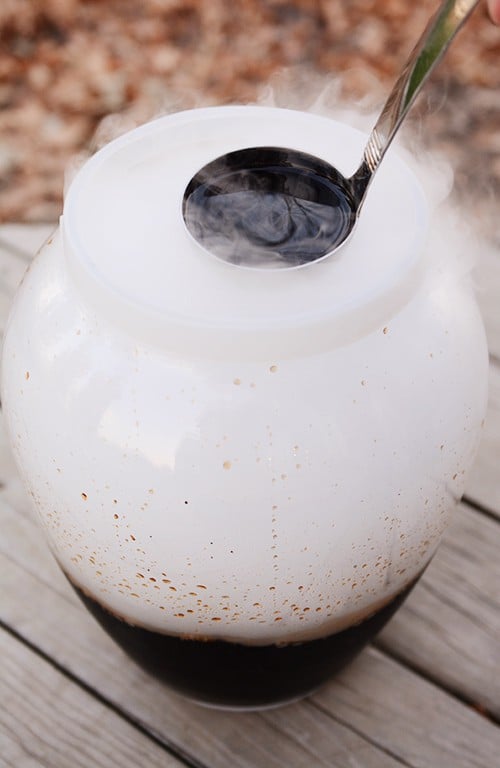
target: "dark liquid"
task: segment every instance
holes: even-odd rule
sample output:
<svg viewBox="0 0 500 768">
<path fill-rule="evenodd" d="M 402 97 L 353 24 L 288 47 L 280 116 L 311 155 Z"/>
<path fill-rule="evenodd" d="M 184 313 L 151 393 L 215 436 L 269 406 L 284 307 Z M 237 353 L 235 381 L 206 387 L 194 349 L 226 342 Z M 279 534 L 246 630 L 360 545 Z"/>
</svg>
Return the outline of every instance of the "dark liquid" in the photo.
<svg viewBox="0 0 500 768">
<path fill-rule="evenodd" d="M 127 623 L 117 618 L 75 586 L 76 592 L 100 624 L 127 654 L 155 677 L 185 695 L 200 702 L 227 707 L 256 707 L 270 705 L 300 697 L 315 689 L 352 660 L 389 620 L 414 586 L 414 582 L 380 610 L 362 623 L 321 639 L 284 645 L 253 646 L 223 641 L 201 641 L 153 632 Z"/>
<path fill-rule="evenodd" d="M 258 266 L 288 267 L 301 265 L 318 259 L 330 252 L 335 244 L 343 240 L 351 228 L 354 215 L 353 206 L 345 190 L 329 177 L 330 167 L 319 159 L 301 152 L 260 147 L 230 153 L 205 166 L 191 181 L 185 192 L 183 214 L 187 227 L 196 240 L 208 250 L 225 261 L 246 266 Z"/>
</svg>

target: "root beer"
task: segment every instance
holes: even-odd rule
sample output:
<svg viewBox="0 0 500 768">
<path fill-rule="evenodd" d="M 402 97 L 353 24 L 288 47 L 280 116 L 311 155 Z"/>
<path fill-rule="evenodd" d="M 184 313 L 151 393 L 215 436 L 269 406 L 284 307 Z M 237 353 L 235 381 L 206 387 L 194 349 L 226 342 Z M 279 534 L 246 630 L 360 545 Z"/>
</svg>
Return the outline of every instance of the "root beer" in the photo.
<svg viewBox="0 0 500 768">
<path fill-rule="evenodd" d="M 98 602 L 73 585 L 77 593 L 89 610 L 105 630 L 131 658 L 157 679 L 167 684 L 173 689 L 198 702 L 230 708 L 258 708 L 287 702 L 308 694 L 349 663 L 385 625 L 412 589 L 414 582 L 381 609 L 360 623 L 325 637 L 298 643 L 284 643 L 265 645 L 250 645 L 220 640 L 199 640 L 155 632 L 129 623 L 113 615 Z"/>
</svg>

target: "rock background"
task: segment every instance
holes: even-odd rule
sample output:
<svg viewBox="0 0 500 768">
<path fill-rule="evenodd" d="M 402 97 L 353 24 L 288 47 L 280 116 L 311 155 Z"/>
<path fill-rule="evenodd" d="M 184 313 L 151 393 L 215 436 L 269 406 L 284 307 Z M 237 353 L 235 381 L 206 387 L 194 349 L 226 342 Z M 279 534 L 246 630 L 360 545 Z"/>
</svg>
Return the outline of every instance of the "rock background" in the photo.
<svg viewBox="0 0 500 768">
<path fill-rule="evenodd" d="M 54 221 L 61 211 L 64 170 L 75 158 L 92 151 L 114 134 L 162 112 L 197 105 L 254 101 L 268 82 L 279 81 L 280 105 L 306 107 L 320 89 L 334 80 L 341 86 L 331 89 L 337 99 L 352 101 L 363 99 L 379 106 L 437 2 L 424 0 L 417 4 L 394 0 L 147 0 L 0 0 L 0 221 Z M 500 31 L 488 20 L 485 6 L 478 8 L 421 97 L 417 110 L 417 131 L 429 147 L 443 150 L 456 168 L 456 191 L 481 216 L 487 211 L 488 228 L 497 228 L 495 198 L 500 190 Z M 118 125 L 108 115 L 121 114 Z M 282 84 L 298 84 L 294 91 Z"/>
</svg>

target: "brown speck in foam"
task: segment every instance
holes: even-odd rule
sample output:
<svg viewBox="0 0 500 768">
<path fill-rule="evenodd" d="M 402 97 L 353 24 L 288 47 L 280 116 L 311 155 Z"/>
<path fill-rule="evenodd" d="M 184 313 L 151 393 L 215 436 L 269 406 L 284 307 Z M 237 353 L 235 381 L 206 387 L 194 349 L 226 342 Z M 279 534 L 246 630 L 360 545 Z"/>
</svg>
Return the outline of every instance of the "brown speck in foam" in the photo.
<svg viewBox="0 0 500 768">
<path fill-rule="evenodd" d="M 136 539 L 134 535 L 132 534 L 131 533 L 130 538 L 132 541 L 136 541 Z"/>
<path fill-rule="evenodd" d="M 269 370 L 272 374 L 273 373 L 277 372 L 278 368 L 277 365 L 274 364 L 270 366 Z"/>
<path fill-rule="evenodd" d="M 235 378 L 233 381 L 233 384 L 237 386 L 241 385 L 241 380 L 239 378 Z"/>
<path fill-rule="evenodd" d="M 86 493 L 84 492 L 81 493 L 81 497 L 85 502 L 88 498 L 88 497 Z"/>
<path fill-rule="evenodd" d="M 25 375 L 25 379 L 29 381 L 30 375 L 29 371 L 26 371 Z"/>
<path fill-rule="evenodd" d="M 207 589 L 207 587 L 206 586 L 201 584 L 196 584 L 197 588 L 203 589 Z"/>
<path fill-rule="evenodd" d="M 231 462 L 232 461 L 227 460 L 223 462 L 223 468 L 226 470 L 230 470 L 232 465 Z"/>
<path fill-rule="evenodd" d="M 384 327 L 383 330 L 383 334 L 386 335 L 387 335 L 388 331 L 389 331 L 388 327 Z"/>
</svg>

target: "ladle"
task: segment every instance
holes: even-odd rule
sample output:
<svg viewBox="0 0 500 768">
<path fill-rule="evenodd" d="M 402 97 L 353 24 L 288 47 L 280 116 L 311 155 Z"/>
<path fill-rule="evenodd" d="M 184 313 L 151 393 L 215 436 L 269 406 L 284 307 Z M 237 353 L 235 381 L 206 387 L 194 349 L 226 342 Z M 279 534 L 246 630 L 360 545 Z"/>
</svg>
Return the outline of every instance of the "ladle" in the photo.
<svg viewBox="0 0 500 768">
<path fill-rule="evenodd" d="M 369 137 L 360 165 L 353 175 L 347 178 L 327 162 L 298 150 L 275 147 L 257 147 L 238 150 L 219 157 L 203 167 L 191 180 L 184 193 L 183 214 L 186 225 L 192 236 L 207 250 L 226 261 L 248 267 L 295 267 L 320 259 L 336 251 L 350 236 L 358 219 L 372 179 L 394 137 L 426 80 L 480 0 L 445 0 L 429 22 L 395 84 Z"/>
</svg>

